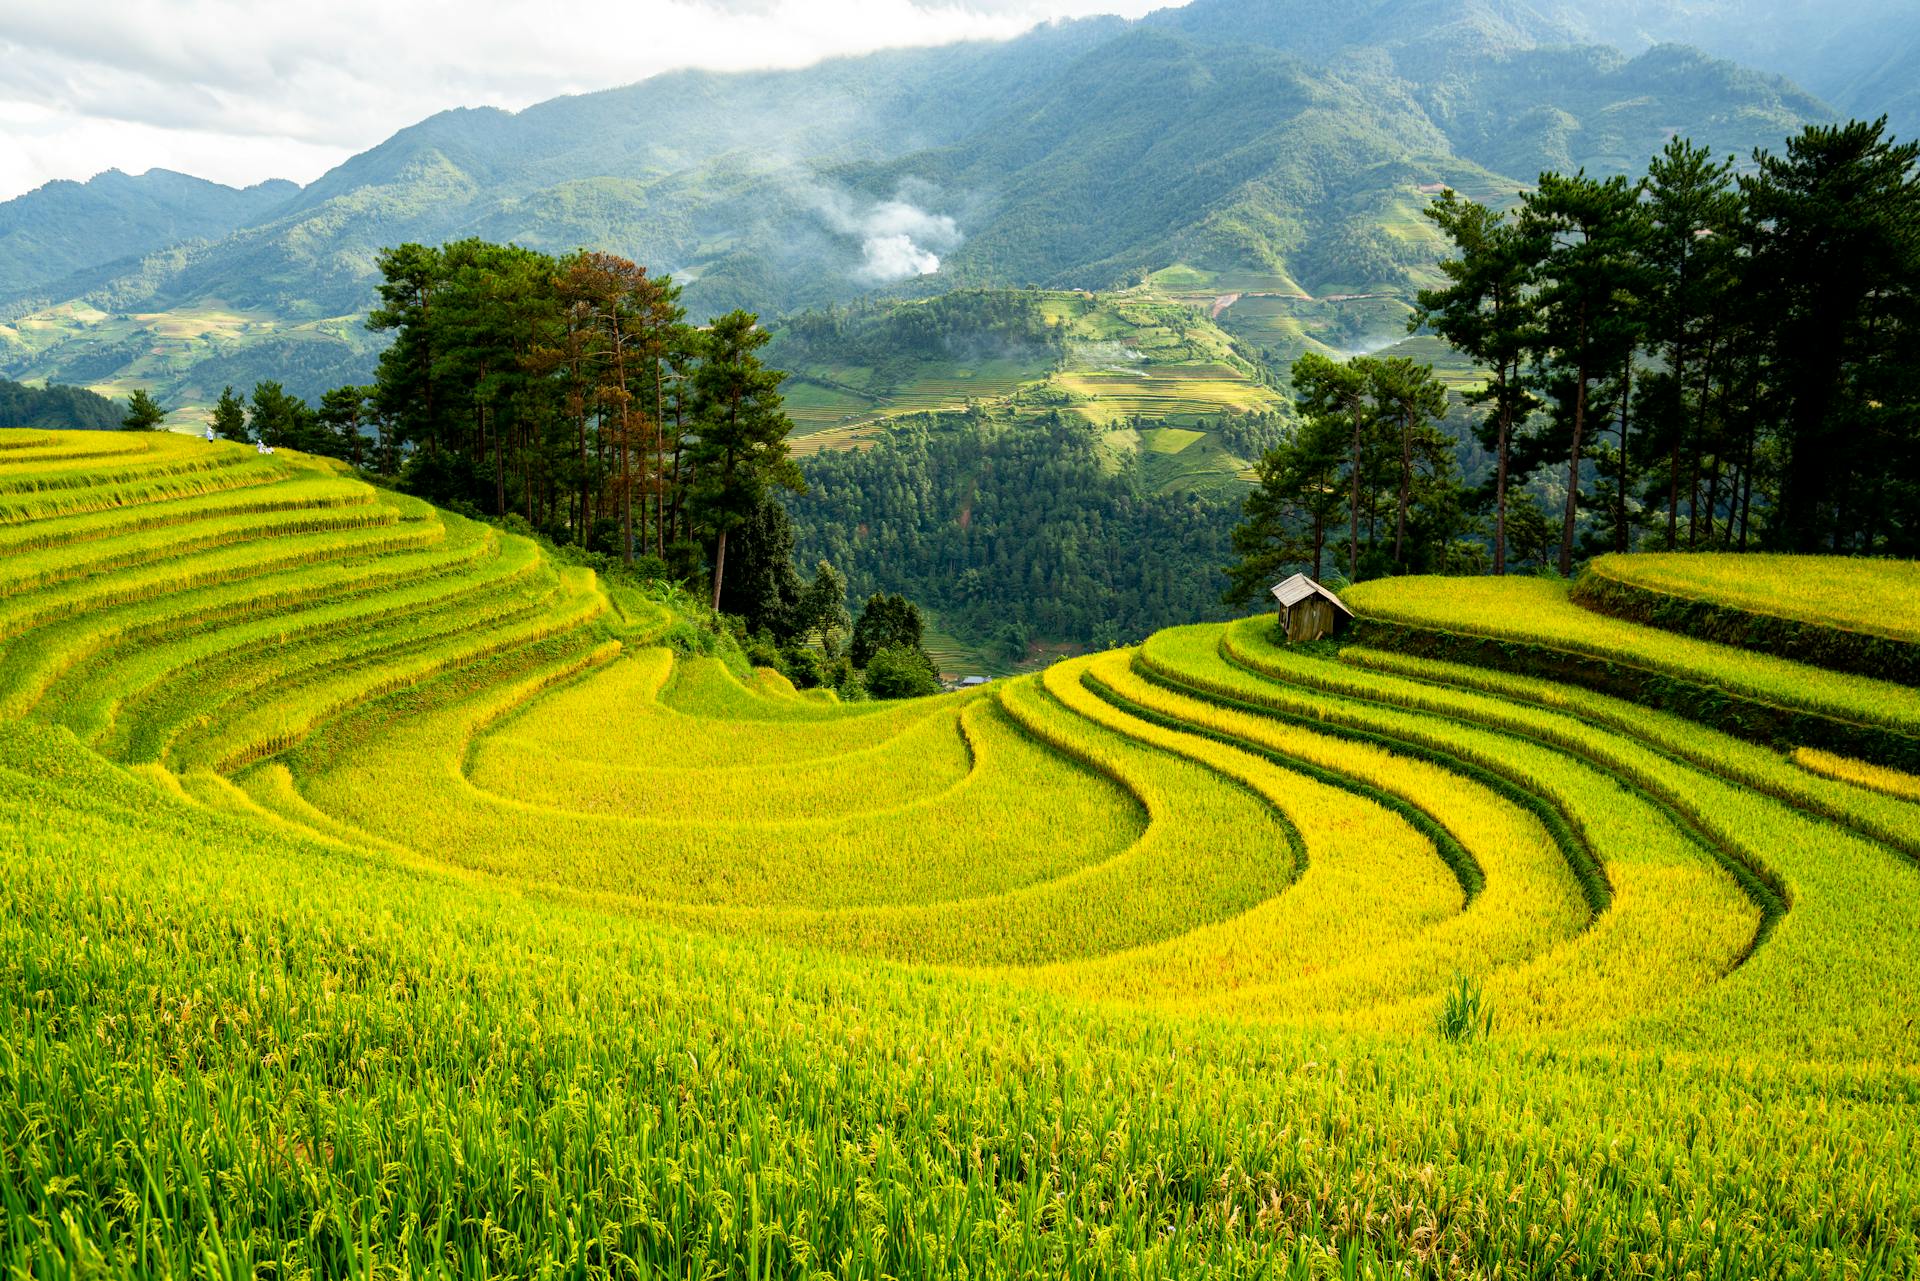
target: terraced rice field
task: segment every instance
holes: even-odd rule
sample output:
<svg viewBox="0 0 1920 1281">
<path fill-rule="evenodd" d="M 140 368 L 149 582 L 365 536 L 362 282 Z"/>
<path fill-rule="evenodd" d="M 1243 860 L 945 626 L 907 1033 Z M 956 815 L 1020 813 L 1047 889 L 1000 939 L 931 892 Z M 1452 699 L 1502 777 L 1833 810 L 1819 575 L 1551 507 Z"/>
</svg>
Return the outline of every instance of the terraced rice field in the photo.
<svg viewBox="0 0 1920 1281">
<path fill-rule="evenodd" d="M 1083 401 L 1075 406 L 1078 412 L 1098 425 L 1133 417 L 1169 422 L 1231 412 L 1250 412 L 1272 408 L 1275 394 L 1228 365 L 1144 365 L 1135 367 L 1122 366 L 1070 371 L 1054 375 L 1054 384 Z"/>
<path fill-rule="evenodd" d="M 1912 688 L 1591 612 L 1553 583 L 1404 580 L 1355 588 L 1356 644 L 1288 649 L 1265 618 L 1180 629 L 966 693 L 896 704 L 822 703 L 773 676 L 666 644 L 693 629 L 661 603 L 555 566 L 531 543 L 362 484 L 326 462 L 179 437 L 0 432 L 0 1268 L 5 1275 L 1164 1276 L 1911 1276 L 1920 1265 L 1920 783 L 1900 755 L 1920 720 Z M 1778 715 L 1702 718 L 1685 690 Z M 1847 753 L 1792 736 L 1819 725 L 1854 730 Z"/>
<path fill-rule="evenodd" d="M 793 419 L 799 438 L 845 428 L 870 424 L 903 414 L 960 410 L 972 403 L 1002 401 L 1026 384 L 1046 377 L 1046 368 L 1035 360 L 986 359 L 964 364 L 947 361 L 908 362 L 906 371 L 894 367 L 881 376 L 869 368 L 835 367 L 825 372 L 831 383 L 803 378 L 790 380 L 783 390 L 786 410 Z"/>
</svg>

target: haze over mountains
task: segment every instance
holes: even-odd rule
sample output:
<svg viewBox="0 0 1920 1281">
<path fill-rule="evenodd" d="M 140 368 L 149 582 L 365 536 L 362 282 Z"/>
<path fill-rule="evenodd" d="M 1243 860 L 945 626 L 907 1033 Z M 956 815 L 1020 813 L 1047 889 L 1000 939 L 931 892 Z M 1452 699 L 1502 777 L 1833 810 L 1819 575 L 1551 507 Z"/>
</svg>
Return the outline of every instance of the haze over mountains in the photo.
<svg viewBox="0 0 1920 1281">
<path fill-rule="evenodd" d="M 1093 19 L 1049 25 L 1013 41 L 887 52 L 774 74 L 669 73 L 626 88 L 554 100 L 515 114 L 484 108 L 444 112 L 405 129 L 302 189 L 273 182 L 239 191 L 165 172 L 48 186 L 0 206 L 0 373 L 120 389 L 150 386 L 172 404 L 207 404 L 223 385 L 277 377 L 301 395 L 366 376 L 376 344 L 360 327 L 381 246 L 473 235 L 549 249 L 610 248 L 676 276 L 696 317 L 741 305 L 772 315 L 876 291 L 928 292 L 963 284 L 1040 284 L 1103 289 L 1179 263 L 1283 293 L 1404 295 L 1426 279 L 1439 250 L 1417 210 L 1436 183 L 1505 196 L 1546 168 L 1636 169 L 1675 131 L 1742 156 L 1835 109 L 1787 80 L 1685 47 L 1646 44 L 1671 32 L 1717 42 L 1739 26 L 1730 10 L 1624 1 L 1596 16 L 1499 0 L 1264 3 L 1255 0 L 1204 0 L 1136 22 Z M 1831 77 L 1847 96 L 1866 98 L 1885 67 Z M 1639 53 L 1578 42 L 1620 39 Z"/>
</svg>

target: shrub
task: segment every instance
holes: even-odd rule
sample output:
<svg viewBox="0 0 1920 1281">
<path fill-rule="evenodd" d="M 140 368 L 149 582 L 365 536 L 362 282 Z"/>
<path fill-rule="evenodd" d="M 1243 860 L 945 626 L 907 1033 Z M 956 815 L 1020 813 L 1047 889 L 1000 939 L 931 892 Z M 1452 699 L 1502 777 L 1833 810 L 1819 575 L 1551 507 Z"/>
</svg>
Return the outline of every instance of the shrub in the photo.
<svg viewBox="0 0 1920 1281">
<path fill-rule="evenodd" d="M 889 646 L 876 651 L 865 670 L 865 682 L 873 697 L 884 699 L 919 697 L 940 692 L 938 677 L 931 664 L 919 650 L 905 646 Z"/>
</svg>

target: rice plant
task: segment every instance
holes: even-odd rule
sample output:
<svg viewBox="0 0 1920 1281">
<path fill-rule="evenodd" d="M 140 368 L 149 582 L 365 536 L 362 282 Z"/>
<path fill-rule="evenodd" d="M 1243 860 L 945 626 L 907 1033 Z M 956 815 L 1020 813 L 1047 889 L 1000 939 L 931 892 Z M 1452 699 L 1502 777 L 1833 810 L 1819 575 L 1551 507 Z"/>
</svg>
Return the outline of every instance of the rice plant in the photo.
<svg viewBox="0 0 1920 1281">
<path fill-rule="evenodd" d="M 1920 1271 L 1920 1156 L 1913 1015 L 1920 1006 L 1920 815 L 1909 773 L 1804 741 L 1790 754 L 1588 682 L 1591 668 L 1448 662 L 1430 640 L 1443 633 L 1692 683 L 1726 701 L 1905 734 L 1913 691 L 1595 614 L 1554 584 L 1366 583 L 1348 596 L 1374 624 L 1366 644 L 1289 650 L 1262 619 L 1180 629 L 961 696 L 842 707 L 669 636 L 706 636 L 691 604 L 556 566 L 532 543 L 363 485 L 325 461 L 164 436 L 0 431 L 0 1205 L 0 1275 L 255 1276 L 1908 1276 Z M 1748 608 L 1732 568 L 1648 565 L 1658 590 Z"/>
</svg>

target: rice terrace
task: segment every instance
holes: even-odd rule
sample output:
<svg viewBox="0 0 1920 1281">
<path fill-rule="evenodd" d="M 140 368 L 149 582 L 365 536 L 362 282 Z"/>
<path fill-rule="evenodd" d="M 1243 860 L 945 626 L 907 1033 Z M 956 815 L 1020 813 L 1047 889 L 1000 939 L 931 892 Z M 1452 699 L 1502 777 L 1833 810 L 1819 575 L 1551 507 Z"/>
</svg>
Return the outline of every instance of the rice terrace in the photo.
<svg viewBox="0 0 1920 1281">
<path fill-rule="evenodd" d="M 12 1273 L 846 1275 L 1136 1274 L 1907 1275 L 1915 1263 L 1920 981 L 1920 689 L 1624 619 L 1546 580 L 1386 579 L 1348 593 L 1360 626 L 1338 649 L 1277 644 L 1271 615 L 1180 629 L 976 690 L 896 703 L 835 704 L 703 643 L 685 602 L 612 587 L 515 537 L 360 482 L 331 461 L 173 434 L 0 432 L 5 982 L 0 988 L 5 1253 Z M 1913 651 L 1911 565 L 1857 563 L 1854 589 L 1873 634 L 1758 610 L 1790 561 L 1601 562 L 1603 578 L 1826 642 L 1817 655 Z M 1714 724 L 1686 715 L 1690 690 L 1711 690 Z M 1777 725 L 1813 751 L 1777 751 Z"/>
<path fill-rule="evenodd" d="M 272 6 L 250 0 L 14 0 L 0 25 L 0 1281 L 1920 1281 L 1920 7 L 1906 0 L 586 0 Z"/>
</svg>

